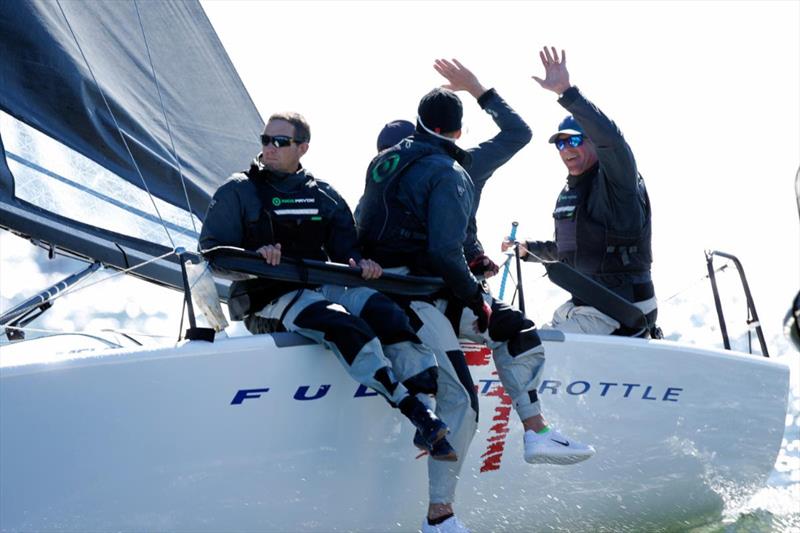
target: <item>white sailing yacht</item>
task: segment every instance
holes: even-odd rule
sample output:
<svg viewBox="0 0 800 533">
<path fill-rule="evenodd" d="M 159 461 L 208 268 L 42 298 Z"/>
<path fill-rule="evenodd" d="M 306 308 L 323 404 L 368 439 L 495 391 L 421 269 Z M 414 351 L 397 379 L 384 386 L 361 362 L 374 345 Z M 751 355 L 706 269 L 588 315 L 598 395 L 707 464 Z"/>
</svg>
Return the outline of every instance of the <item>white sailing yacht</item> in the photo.
<svg viewBox="0 0 800 533">
<path fill-rule="evenodd" d="M 290 333 L 204 340 L 202 334 L 155 346 L 73 334 L 24 339 L 20 331 L 69 287 L 102 265 L 181 291 L 188 287 L 179 258 L 191 260 L 205 209 L 218 183 L 249 160 L 263 122 L 200 6 L 195 2 L 79 2 L 19 0 L 0 5 L 0 226 L 52 251 L 87 261 L 87 269 L 3 314 L 0 323 L 13 341 L 0 346 L 0 531 L 415 531 L 427 505 L 426 465 L 411 444 L 412 427 L 372 392 L 353 383 L 330 352 Z M 594 459 L 571 467 L 531 466 L 522 460 L 522 430 L 499 383 L 487 349 L 465 346 L 480 400 L 481 421 L 460 481 L 457 506 L 462 520 L 476 531 L 631 531 L 700 524 L 716 518 L 727 501 L 749 496 L 765 484 L 779 450 L 785 421 L 790 369 L 762 355 L 752 355 L 658 340 L 566 334 L 542 331 L 549 363 L 540 390 L 550 421 L 598 449 Z M 319 276 L 348 275 L 339 267 L 319 267 Z"/>
</svg>

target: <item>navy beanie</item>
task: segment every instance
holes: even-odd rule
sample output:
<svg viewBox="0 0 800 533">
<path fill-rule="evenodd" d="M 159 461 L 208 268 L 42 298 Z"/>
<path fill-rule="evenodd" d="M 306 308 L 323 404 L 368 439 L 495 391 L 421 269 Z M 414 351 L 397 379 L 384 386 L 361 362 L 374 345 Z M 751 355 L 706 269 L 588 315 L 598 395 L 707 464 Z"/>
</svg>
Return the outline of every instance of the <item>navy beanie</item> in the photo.
<svg viewBox="0 0 800 533">
<path fill-rule="evenodd" d="M 463 108 L 460 98 L 452 91 L 441 87 L 437 87 L 425 95 L 421 100 L 418 109 L 418 113 L 419 119 L 425 127 L 438 134 L 454 132 L 461 129 L 463 112 Z"/>
<path fill-rule="evenodd" d="M 406 120 L 396 120 L 386 124 L 381 131 L 377 139 L 377 148 L 379 152 L 398 143 L 403 139 L 413 134 L 415 127 L 412 123 Z"/>
</svg>

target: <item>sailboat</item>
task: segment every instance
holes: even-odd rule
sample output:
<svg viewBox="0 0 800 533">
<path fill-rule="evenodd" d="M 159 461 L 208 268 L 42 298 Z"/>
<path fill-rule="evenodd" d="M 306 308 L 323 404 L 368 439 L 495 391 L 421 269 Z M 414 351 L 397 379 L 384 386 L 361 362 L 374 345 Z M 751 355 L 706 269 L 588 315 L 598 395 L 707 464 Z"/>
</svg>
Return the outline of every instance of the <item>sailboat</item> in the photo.
<svg viewBox="0 0 800 533">
<path fill-rule="evenodd" d="M 426 464 L 411 445 L 412 427 L 373 392 L 355 384 L 328 351 L 292 333 L 230 337 L 196 324 L 189 265 L 203 265 L 194 251 L 204 211 L 215 188 L 253 155 L 253 143 L 264 124 L 200 5 L 195 2 L 79 2 L 20 0 L 0 5 L 0 226 L 50 251 L 86 261 L 88 267 L 1 314 L 0 323 L 13 341 L 0 346 L 0 531 L 416 531 L 427 506 Z M 475 531 L 589 531 L 650 530 L 707 523 L 733 500 L 747 498 L 764 485 L 775 463 L 784 430 L 789 382 L 789 367 L 760 354 L 754 355 L 654 339 L 581 335 L 542 331 L 548 362 L 540 390 L 550 421 L 598 449 L 592 460 L 569 467 L 527 465 L 522 459 L 522 432 L 484 346 L 464 345 L 480 401 L 481 421 L 462 473 L 457 500 L 460 518 Z M 184 292 L 191 326 L 181 340 L 151 345 L 93 336 L 69 334 L 24 338 L 25 326 L 57 301 L 58 296 L 103 266 Z M 343 265 L 309 265 L 316 276 L 345 283 L 355 279 Z M 240 253 L 227 265 L 259 275 L 280 275 Z M 437 280 L 388 278 L 380 288 L 413 291 Z M 568 284 L 572 274 L 555 268 L 550 277 Z M 224 300 L 226 283 L 219 278 L 212 283 Z"/>
</svg>

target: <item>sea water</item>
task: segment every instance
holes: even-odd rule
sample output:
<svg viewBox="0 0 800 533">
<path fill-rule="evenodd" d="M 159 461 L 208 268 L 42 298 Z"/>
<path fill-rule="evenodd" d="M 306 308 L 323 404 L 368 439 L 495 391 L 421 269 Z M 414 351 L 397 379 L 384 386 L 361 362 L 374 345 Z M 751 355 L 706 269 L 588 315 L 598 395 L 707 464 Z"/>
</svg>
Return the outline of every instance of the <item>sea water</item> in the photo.
<svg viewBox="0 0 800 533">
<path fill-rule="evenodd" d="M 733 493 L 722 494 L 726 504 L 722 515 L 715 521 L 702 527 L 691 529 L 691 533 L 738 533 L 765 532 L 800 533 L 800 348 L 793 345 L 781 329 L 785 321 L 784 316 L 794 295 L 787 294 L 755 302 L 771 358 L 790 366 L 790 385 L 784 434 L 777 460 L 766 486 L 750 498 L 742 499 L 741 495 Z M 661 303 L 659 310 L 659 322 L 671 325 L 664 332 L 666 338 L 719 348 L 723 348 L 718 319 L 707 286 L 703 285 L 695 290 L 685 292 L 675 299 Z M 748 334 L 745 325 L 747 319 L 745 302 L 736 274 L 719 279 L 720 291 L 732 349 L 742 352 L 760 354 L 760 347 L 755 331 Z M 694 309 L 693 313 L 685 314 L 684 309 Z M 677 523 L 674 531 L 683 531 Z"/>
</svg>

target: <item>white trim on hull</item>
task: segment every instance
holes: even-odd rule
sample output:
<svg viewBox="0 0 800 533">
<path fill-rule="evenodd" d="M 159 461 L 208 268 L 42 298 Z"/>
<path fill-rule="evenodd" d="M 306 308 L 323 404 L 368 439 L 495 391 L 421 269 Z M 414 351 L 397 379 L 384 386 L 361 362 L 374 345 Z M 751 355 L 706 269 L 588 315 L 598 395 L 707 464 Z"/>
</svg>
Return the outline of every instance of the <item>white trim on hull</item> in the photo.
<svg viewBox="0 0 800 533">
<path fill-rule="evenodd" d="M 0 530 L 235 531 L 415 531 L 428 505 L 426 467 L 411 444 L 412 426 L 377 396 L 371 396 L 350 379 L 330 353 L 285 334 L 188 343 L 164 349 L 83 353 L 60 362 L 34 363 L 48 354 L 28 353 L 31 364 L 8 367 L 13 345 L 0 349 Z M 470 366 L 479 389 L 481 421 L 461 478 L 456 509 L 462 520 L 475 531 L 620 531 L 700 523 L 715 516 L 732 497 L 745 498 L 763 485 L 773 467 L 784 431 L 789 368 L 768 359 L 668 342 L 544 332 L 548 360 L 540 392 L 547 418 L 571 437 L 594 444 L 598 453 L 590 461 L 569 467 L 529 465 L 522 460 L 522 428 L 501 393 L 488 353 L 472 353 Z"/>
</svg>

